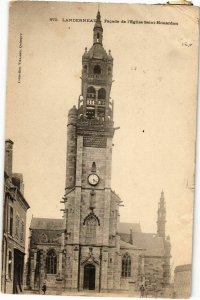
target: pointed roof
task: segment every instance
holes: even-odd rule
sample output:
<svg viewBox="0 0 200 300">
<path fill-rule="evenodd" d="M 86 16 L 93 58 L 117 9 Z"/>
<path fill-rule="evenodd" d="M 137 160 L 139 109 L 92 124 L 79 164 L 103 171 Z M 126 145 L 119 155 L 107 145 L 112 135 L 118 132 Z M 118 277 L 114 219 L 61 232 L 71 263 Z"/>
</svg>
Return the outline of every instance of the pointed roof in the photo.
<svg viewBox="0 0 200 300">
<path fill-rule="evenodd" d="M 164 192 L 162 188 L 161 195 L 160 199 L 164 199 Z"/>
<path fill-rule="evenodd" d="M 95 23 L 93 31 L 94 30 L 97 28 L 100 29 L 98 28 L 102 29 L 103 32 L 103 28 L 101 22 L 101 18 L 100 11 L 98 10 L 96 18 L 96 22 Z"/>
<path fill-rule="evenodd" d="M 101 22 L 101 18 L 100 11 L 98 10 L 95 23 L 93 30 L 93 44 L 92 46 L 88 51 L 86 47 L 83 55 L 83 59 L 86 60 L 92 59 L 107 60 L 112 62 L 113 60 L 110 49 L 108 54 L 102 45 L 103 35 L 103 28 Z"/>
<path fill-rule="evenodd" d="M 165 201 L 164 192 L 162 189 L 160 199 L 158 206 L 159 208 L 160 210 L 160 208 L 165 209 Z"/>
<path fill-rule="evenodd" d="M 108 56 L 106 52 L 106 51 L 101 44 L 94 44 L 90 49 L 87 54 L 89 58 L 102 59 L 107 58 Z"/>
</svg>

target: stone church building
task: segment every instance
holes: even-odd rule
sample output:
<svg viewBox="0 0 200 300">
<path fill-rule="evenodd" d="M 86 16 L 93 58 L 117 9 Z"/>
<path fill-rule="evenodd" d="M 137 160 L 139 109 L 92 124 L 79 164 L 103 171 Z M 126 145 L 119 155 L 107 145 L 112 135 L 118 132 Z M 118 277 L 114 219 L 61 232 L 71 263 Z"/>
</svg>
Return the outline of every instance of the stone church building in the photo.
<svg viewBox="0 0 200 300">
<path fill-rule="evenodd" d="M 62 219 L 32 218 L 30 229 L 30 237 L 27 267 L 27 287 L 35 290 L 40 289 L 42 284 L 46 282 L 47 288 L 54 290 L 69 290 L 73 291 L 92 290 L 96 292 L 105 292 L 139 290 L 142 283 L 150 293 L 156 289 L 161 293 L 170 282 L 170 253 L 171 247 L 169 237 L 165 237 L 166 210 L 163 191 L 161 195 L 158 209 L 157 230 L 156 234 L 141 232 L 140 224 L 120 223 L 119 218 L 119 208 L 122 202 L 120 198 L 111 188 L 111 169 L 113 138 L 115 130 L 113 119 L 113 103 L 110 99 L 113 71 L 113 58 L 109 49 L 108 54 L 103 46 L 103 31 L 100 13 L 98 12 L 93 31 L 93 45 L 89 50 L 85 49 L 82 59 L 82 86 L 77 109 L 75 105 L 68 113 L 67 138 L 67 154 L 65 194 L 63 198 L 64 210 L 64 215 Z"/>
</svg>

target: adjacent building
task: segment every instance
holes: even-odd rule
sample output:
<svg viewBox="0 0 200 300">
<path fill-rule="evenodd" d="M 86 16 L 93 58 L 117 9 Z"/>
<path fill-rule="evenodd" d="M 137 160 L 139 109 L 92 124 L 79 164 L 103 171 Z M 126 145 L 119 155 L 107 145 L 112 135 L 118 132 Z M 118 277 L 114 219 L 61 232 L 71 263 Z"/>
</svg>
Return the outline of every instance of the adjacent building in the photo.
<svg viewBox="0 0 200 300">
<path fill-rule="evenodd" d="M 113 111 L 114 104 L 110 96 L 113 77 L 113 59 L 110 49 L 107 53 L 103 46 L 103 30 L 99 11 L 93 30 L 93 44 L 89 51 L 86 47 L 82 58 L 81 95 L 78 102 L 78 109 L 75 105 L 69 110 L 67 129 L 66 177 L 65 192 L 62 202 L 64 206 L 62 219 L 33 218 L 30 227 L 30 238 L 27 271 L 27 284 L 30 289 L 40 289 L 41 285 L 45 282 L 49 290 L 69 290 L 73 291 L 92 290 L 96 292 L 131 291 L 139 291 L 141 285 L 144 284 L 148 293 L 162 295 L 170 280 L 170 253 L 171 247 L 169 237 L 165 236 L 166 211 L 164 195 L 162 191 L 159 203 L 157 225 L 157 233 L 143 233 L 139 224 L 125 223 L 120 223 L 119 216 L 119 209 L 123 200 L 111 189 L 111 170 L 113 139 L 115 131 Z"/>
<path fill-rule="evenodd" d="M 174 290 L 175 298 L 189 298 L 191 295 L 192 277 L 192 265 L 190 264 L 185 264 L 187 265 L 182 265 L 176 266 L 175 270 L 174 271 Z"/>
<path fill-rule="evenodd" d="M 5 145 L 5 160 L 4 183 L 3 215 L 2 257 L 1 288 L 3 293 L 21 293 L 23 289 L 24 258 L 25 254 L 25 245 L 26 223 L 26 215 L 29 205 L 24 197 L 24 189 L 23 178 L 22 174 L 16 173 L 12 173 L 13 151 L 13 142 L 10 140 L 6 140 Z"/>
</svg>

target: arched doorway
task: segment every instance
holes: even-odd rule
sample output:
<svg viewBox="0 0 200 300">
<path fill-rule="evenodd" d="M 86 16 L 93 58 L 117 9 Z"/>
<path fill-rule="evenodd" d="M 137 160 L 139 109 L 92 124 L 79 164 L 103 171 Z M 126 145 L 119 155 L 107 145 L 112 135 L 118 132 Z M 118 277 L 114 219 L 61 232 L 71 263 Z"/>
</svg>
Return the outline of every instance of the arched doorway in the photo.
<svg viewBox="0 0 200 300">
<path fill-rule="evenodd" d="M 83 287 L 84 289 L 95 290 L 95 266 L 92 264 L 86 264 L 84 268 L 84 282 Z"/>
</svg>

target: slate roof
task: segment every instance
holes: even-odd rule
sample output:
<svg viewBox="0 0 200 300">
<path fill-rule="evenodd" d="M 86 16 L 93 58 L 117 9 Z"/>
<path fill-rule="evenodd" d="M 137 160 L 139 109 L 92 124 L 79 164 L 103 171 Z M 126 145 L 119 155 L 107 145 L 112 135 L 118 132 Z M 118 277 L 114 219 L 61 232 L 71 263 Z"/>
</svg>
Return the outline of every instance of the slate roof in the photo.
<svg viewBox="0 0 200 300">
<path fill-rule="evenodd" d="M 133 245 L 122 240 L 120 240 L 120 248 L 123 249 L 135 249 L 134 245 Z"/>
<path fill-rule="evenodd" d="M 145 256 L 163 256 L 164 254 L 164 241 L 162 237 L 159 237 L 155 235 L 157 234 L 147 233 L 137 232 L 133 232 L 132 237 L 134 247 L 146 249 L 145 250 Z"/>
<path fill-rule="evenodd" d="M 30 229 L 46 230 L 63 230 L 64 228 L 64 219 L 58 219 L 40 218 L 32 218 L 30 226 Z"/>
<path fill-rule="evenodd" d="M 130 230 L 132 230 L 132 232 L 141 232 L 141 228 L 140 223 L 121 223 L 120 221 L 119 226 L 119 230 L 118 230 L 121 235 L 122 232 L 122 234 L 126 233 L 124 234 L 129 234 L 130 237 Z"/>
<path fill-rule="evenodd" d="M 130 243 L 131 241 L 131 237 L 129 232 L 129 234 L 125 233 L 119 233 L 121 240 L 122 240 L 127 243 Z"/>
<path fill-rule="evenodd" d="M 192 265 L 190 264 L 185 264 L 187 265 L 182 265 L 176 266 L 175 270 L 173 271 L 176 272 L 191 271 L 192 269 Z"/>
</svg>

